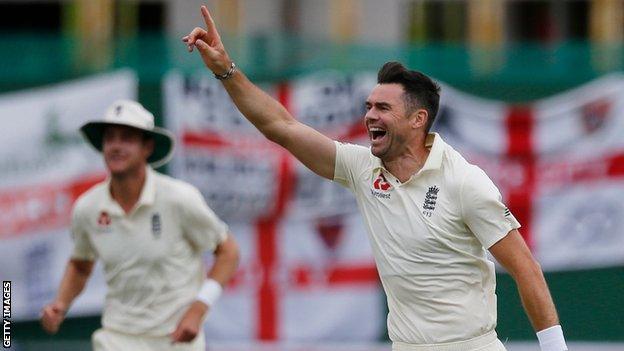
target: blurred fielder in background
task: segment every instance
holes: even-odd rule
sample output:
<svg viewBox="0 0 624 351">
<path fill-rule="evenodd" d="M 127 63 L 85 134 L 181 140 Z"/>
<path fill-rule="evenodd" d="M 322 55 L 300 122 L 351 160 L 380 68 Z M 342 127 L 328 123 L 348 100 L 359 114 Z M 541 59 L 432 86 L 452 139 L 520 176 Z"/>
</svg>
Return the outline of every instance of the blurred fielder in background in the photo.
<svg viewBox="0 0 624 351">
<path fill-rule="evenodd" d="M 174 139 L 168 131 L 154 126 L 154 116 L 135 101 L 122 101 L 115 102 L 107 111 L 103 120 L 87 123 L 80 129 L 88 142 L 102 153 L 110 175 L 109 179 L 93 187 L 79 198 L 74 206 L 71 225 L 74 248 L 55 300 L 43 308 L 41 322 L 47 332 L 56 334 L 71 303 L 83 290 L 97 258 L 102 261 L 108 288 L 102 319 L 102 327 L 93 334 L 92 339 L 94 350 L 205 350 L 205 341 L 201 326 L 208 311 L 236 270 L 239 253 L 237 244 L 228 232 L 228 228 L 205 203 L 199 191 L 191 185 L 155 172 L 148 164 L 156 167 L 167 162 L 172 155 Z M 215 260 L 206 280 L 202 256 L 207 249 L 214 252 Z"/>
<path fill-rule="evenodd" d="M 408 70 L 397 62 L 386 63 L 378 73 L 378 84 L 368 96 L 365 122 L 371 142 L 371 148 L 335 142 L 292 117 L 284 107 L 250 82 L 228 56 L 208 10 L 204 5 L 201 11 L 207 27 L 195 29 L 182 39 L 191 51 L 197 48 L 205 64 L 221 81 L 239 110 L 269 139 L 283 146 L 312 171 L 347 187 L 353 192 L 366 223 L 377 266 L 388 301 L 388 328 L 393 350 L 442 350 L 446 351 L 505 350 L 496 333 L 496 303 L 494 264 L 486 258 L 486 248 L 510 272 L 517 284 L 524 307 L 535 329 L 543 351 L 561 351 L 567 349 L 554 305 L 540 267 L 517 230 L 521 226 L 502 202 L 498 189 L 481 169 L 469 163 L 436 133 L 429 133 L 439 105 L 439 87 L 428 77 L 419 72 Z"/>
</svg>

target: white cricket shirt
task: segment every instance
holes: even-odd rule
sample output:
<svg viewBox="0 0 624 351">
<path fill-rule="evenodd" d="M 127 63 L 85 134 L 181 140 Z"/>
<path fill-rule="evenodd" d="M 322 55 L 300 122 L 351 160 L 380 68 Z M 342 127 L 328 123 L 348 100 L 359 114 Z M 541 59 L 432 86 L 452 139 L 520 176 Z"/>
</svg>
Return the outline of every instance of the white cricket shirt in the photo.
<svg viewBox="0 0 624 351">
<path fill-rule="evenodd" d="M 361 146 L 336 142 L 337 153 L 334 180 L 353 190 L 365 222 L 380 276 L 388 301 L 388 330 L 391 341 L 415 344 L 434 344 L 467 340 L 492 331 L 496 325 L 496 305 L 494 264 L 486 258 L 486 250 L 520 225 L 502 202 L 498 189 L 481 169 L 468 163 L 458 152 L 444 142 L 439 135 L 432 133 L 427 138 L 427 146 L 432 148 L 423 168 L 403 184 L 385 169 L 380 159 L 372 155 L 370 149 Z"/>
<path fill-rule="evenodd" d="M 163 336 L 173 332 L 182 315 L 195 297 L 205 277 L 202 254 L 206 250 L 214 251 L 217 245 L 226 239 L 228 228 L 206 204 L 200 192 L 189 184 L 158 173 L 147 167 L 146 180 L 138 203 L 130 213 L 126 214 L 110 195 L 108 180 L 96 185 L 80 197 L 74 205 L 72 221 L 72 236 L 75 244 L 71 258 L 102 261 L 108 288 L 101 324 L 106 328 L 129 334 Z"/>
</svg>

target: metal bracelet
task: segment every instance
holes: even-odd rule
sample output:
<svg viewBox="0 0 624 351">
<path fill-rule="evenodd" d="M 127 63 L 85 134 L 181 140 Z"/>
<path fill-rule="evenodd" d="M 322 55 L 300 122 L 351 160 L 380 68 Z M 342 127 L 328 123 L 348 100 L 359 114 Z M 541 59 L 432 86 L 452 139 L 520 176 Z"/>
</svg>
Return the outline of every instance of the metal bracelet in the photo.
<svg viewBox="0 0 624 351">
<path fill-rule="evenodd" d="M 215 78 L 219 80 L 225 80 L 229 78 L 233 75 L 236 70 L 236 66 L 234 62 L 232 60 L 230 67 L 226 73 L 222 74 L 214 74 Z"/>
</svg>

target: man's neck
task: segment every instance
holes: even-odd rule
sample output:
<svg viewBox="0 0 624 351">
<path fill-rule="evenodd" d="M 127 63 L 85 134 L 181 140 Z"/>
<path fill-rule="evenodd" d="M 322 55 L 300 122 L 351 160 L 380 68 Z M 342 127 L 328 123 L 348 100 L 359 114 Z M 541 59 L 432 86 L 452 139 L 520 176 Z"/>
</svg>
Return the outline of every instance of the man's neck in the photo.
<svg viewBox="0 0 624 351">
<path fill-rule="evenodd" d="M 110 188 L 111 196 L 122 208 L 126 214 L 132 211 L 139 200 L 146 178 L 146 167 L 138 167 L 137 169 L 127 173 L 116 175 L 111 175 Z"/>
<path fill-rule="evenodd" d="M 414 140 L 411 144 L 406 146 L 402 154 L 389 160 L 383 160 L 384 167 L 402 183 L 407 181 L 423 167 L 431 150 L 425 146 L 426 134 Z"/>
</svg>

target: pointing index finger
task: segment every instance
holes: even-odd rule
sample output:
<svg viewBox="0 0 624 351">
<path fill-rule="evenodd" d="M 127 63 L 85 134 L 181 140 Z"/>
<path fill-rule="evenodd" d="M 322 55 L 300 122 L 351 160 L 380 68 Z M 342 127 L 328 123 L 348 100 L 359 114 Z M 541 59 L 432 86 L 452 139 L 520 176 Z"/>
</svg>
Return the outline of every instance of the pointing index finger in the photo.
<svg viewBox="0 0 624 351">
<path fill-rule="evenodd" d="M 218 38 L 219 36 L 218 32 L 217 32 L 215 24 L 206 6 L 202 4 L 201 8 L 201 12 L 205 22 L 206 26 L 206 30 L 213 36 Z"/>
</svg>

